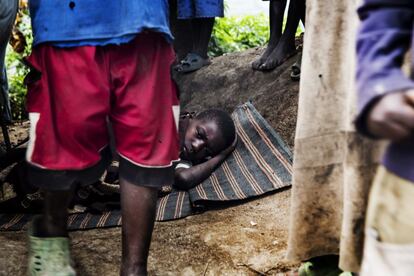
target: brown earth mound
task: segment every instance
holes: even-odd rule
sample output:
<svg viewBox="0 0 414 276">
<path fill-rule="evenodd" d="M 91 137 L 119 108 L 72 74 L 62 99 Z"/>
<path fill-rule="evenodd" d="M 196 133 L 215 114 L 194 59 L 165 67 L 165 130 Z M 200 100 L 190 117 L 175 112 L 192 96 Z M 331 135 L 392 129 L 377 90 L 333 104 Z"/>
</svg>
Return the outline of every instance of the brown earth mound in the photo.
<svg viewBox="0 0 414 276">
<path fill-rule="evenodd" d="M 296 121 L 299 82 L 293 82 L 290 77 L 290 67 L 296 60 L 295 56 L 274 70 L 269 72 L 262 72 L 252 70 L 250 65 L 252 61 L 256 59 L 261 50 L 259 49 L 251 49 L 244 52 L 230 54 L 220 57 L 214 59 L 212 64 L 194 73 L 185 75 L 179 74 L 173 74 L 179 86 L 181 106 L 183 110 L 197 111 L 212 107 L 216 107 L 222 108 L 230 112 L 238 105 L 250 100 L 273 128 L 277 130 L 288 144 L 293 147 L 294 136 Z"/>
</svg>

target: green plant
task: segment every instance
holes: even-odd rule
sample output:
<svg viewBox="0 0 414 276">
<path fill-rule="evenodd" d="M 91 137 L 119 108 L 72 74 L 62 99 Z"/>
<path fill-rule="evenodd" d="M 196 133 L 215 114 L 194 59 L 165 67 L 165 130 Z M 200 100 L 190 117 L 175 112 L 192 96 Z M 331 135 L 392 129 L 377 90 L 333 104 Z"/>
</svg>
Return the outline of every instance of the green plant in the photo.
<svg viewBox="0 0 414 276">
<path fill-rule="evenodd" d="M 250 48 L 267 45 L 269 37 L 269 17 L 263 13 L 258 15 L 250 16 L 234 16 L 221 18 L 217 18 L 215 24 L 209 46 L 209 56 L 214 57 L 228 53 L 242 51 Z M 302 32 L 301 28 L 297 28 L 296 36 L 299 36 Z M 285 17 L 284 26 L 286 23 L 286 19 Z"/>
<path fill-rule="evenodd" d="M 266 45 L 269 35 L 269 18 L 263 14 L 260 15 L 254 16 L 235 17 L 237 16 L 221 18 L 217 19 L 215 25 L 209 47 L 209 55 L 215 57 L 227 53 L 245 50 L 254 47 Z"/>
<path fill-rule="evenodd" d="M 25 47 L 23 53 L 15 53 L 9 45 L 7 49 L 7 53 L 5 62 L 7 70 L 9 85 L 9 93 L 11 105 L 12 115 L 13 120 L 22 120 L 28 118 L 25 109 L 25 100 L 27 91 L 26 87 L 23 82 L 23 81 L 29 70 L 22 62 L 23 57 L 28 56 L 30 52 L 32 41 L 33 41 L 31 29 L 30 19 L 28 15 L 28 11 L 25 9 L 20 11 L 19 15 L 19 19 L 18 28 L 23 35 L 26 41 Z"/>
</svg>

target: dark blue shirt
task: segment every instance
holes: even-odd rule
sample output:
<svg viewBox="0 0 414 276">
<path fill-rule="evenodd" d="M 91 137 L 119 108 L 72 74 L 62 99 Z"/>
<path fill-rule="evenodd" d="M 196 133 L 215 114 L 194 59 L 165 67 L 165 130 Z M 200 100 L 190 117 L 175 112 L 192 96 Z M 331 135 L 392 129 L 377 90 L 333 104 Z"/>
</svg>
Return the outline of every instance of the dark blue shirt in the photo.
<svg viewBox="0 0 414 276">
<path fill-rule="evenodd" d="M 359 95 L 359 114 L 356 123 L 358 130 L 363 133 L 368 134 L 365 124 L 365 115 L 370 108 L 379 98 L 388 93 L 409 89 L 414 89 L 414 82 L 402 72 L 401 68 L 405 54 L 409 49 L 413 35 L 414 13 L 414 0 L 365 0 L 363 5 L 358 11 L 361 20 L 361 24 L 357 39 L 357 55 L 358 59 L 357 76 L 357 87 Z M 383 163 L 387 169 L 399 176 L 414 182 L 414 140 L 405 144 L 399 143 L 391 144 L 387 149 Z"/>
<path fill-rule="evenodd" d="M 172 39 L 168 22 L 168 0 L 70 0 L 30 0 L 29 2 L 34 38 L 33 46 L 37 45 L 41 43 L 47 42 L 57 46 L 68 47 L 89 45 L 93 46 L 125 43 L 133 39 L 135 35 L 145 30 L 149 30 L 162 33 L 170 42 Z"/>
</svg>

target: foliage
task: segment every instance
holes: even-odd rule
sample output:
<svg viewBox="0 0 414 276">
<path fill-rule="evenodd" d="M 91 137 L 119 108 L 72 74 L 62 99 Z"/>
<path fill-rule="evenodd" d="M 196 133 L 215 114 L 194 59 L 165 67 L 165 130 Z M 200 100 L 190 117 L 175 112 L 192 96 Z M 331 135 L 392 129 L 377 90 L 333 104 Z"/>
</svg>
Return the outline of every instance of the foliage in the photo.
<svg viewBox="0 0 414 276">
<path fill-rule="evenodd" d="M 209 56 L 214 57 L 228 53 L 242 51 L 247 49 L 266 45 L 268 43 L 269 35 L 269 17 L 263 13 L 259 15 L 249 16 L 234 16 L 222 18 L 217 18 L 215 24 L 209 46 Z M 296 32 L 296 36 L 300 36 L 302 32 L 302 28 L 298 27 Z M 286 17 L 283 24 L 286 24 Z"/>
<path fill-rule="evenodd" d="M 24 36 L 21 36 L 25 41 L 16 44 L 24 45 L 21 53 L 15 52 L 9 44 L 6 57 L 6 65 L 9 83 L 9 93 L 13 120 L 21 120 L 27 118 L 27 115 L 25 111 L 25 99 L 27 91 L 26 87 L 23 83 L 24 78 L 28 72 L 28 68 L 22 63 L 23 56 L 28 56 L 33 39 L 32 37 L 30 20 L 27 9 L 22 9 L 19 13 L 14 33 L 19 32 Z"/>
<path fill-rule="evenodd" d="M 236 17 L 236 16 L 215 19 L 216 21 L 209 47 L 209 56 L 218 56 L 227 53 L 245 50 L 253 47 L 262 46 L 267 43 L 269 35 L 269 18 L 263 14 L 255 16 Z"/>
</svg>

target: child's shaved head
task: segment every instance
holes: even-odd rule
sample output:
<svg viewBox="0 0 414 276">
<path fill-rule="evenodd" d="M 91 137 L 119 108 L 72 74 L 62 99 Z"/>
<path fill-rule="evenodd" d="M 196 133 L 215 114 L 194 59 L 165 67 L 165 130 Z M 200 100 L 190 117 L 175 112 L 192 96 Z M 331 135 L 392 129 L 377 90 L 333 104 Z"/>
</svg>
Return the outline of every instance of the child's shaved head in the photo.
<svg viewBox="0 0 414 276">
<path fill-rule="evenodd" d="M 235 140 L 236 132 L 235 128 L 234 123 L 231 117 L 227 112 L 220 109 L 209 109 L 198 113 L 195 119 L 202 121 L 212 121 L 216 123 L 221 134 L 225 142 L 225 146 L 226 148 L 231 145 L 234 140 Z"/>
</svg>

